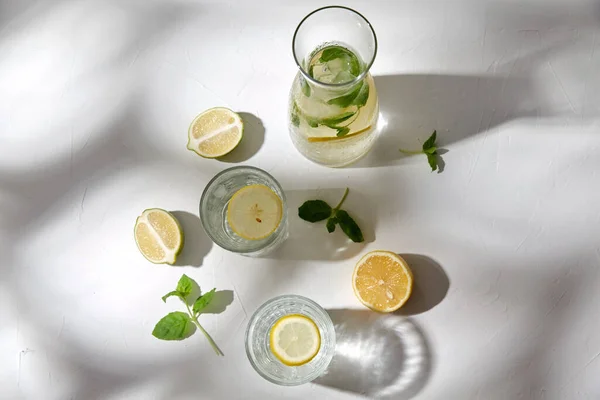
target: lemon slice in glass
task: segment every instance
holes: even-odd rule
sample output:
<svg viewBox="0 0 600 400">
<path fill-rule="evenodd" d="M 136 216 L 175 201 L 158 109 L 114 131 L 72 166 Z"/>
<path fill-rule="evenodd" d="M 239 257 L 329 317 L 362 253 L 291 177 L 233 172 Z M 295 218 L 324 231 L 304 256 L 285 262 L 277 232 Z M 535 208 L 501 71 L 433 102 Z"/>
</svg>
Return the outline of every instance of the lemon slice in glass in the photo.
<svg viewBox="0 0 600 400">
<path fill-rule="evenodd" d="M 281 222 L 283 213 L 283 207 L 281 198 L 270 188 L 261 184 L 253 184 L 245 187 L 239 190 L 233 195 L 228 204 L 227 213 L 227 221 L 234 233 L 243 238 L 249 240 L 258 240 L 263 239 L 271 235 L 278 227 Z"/>
<path fill-rule="evenodd" d="M 144 257 L 153 263 L 162 263 L 173 264 L 182 248 L 184 240 L 183 232 L 176 218 L 170 213 L 161 209 L 154 208 L 145 210 L 142 215 L 137 218 L 134 229 L 134 234 L 136 243 L 140 251 Z"/>
<path fill-rule="evenodd" d="M 196 117 L 189 127 L 187 148 L 201 156 L 207 158 L 214 158 L 223 156 L 232 151 L 240 142 L 242 138 L 244 125 L 240 116 L 231 110 L 223 107 L 217 107 L 205 111 Z"/>
<path fill-rule="evenodd" d="M 292 314 L 280 318 L 271 328 L 269 337 L 270 341 L 270 349 L 274 356 L 284 364 L 290 366 L 297 366 L 305 364 L 312 360 L 318 354 L 321 344 L 321 338 L 319 330 L 314 321 L 304 315 Z"/>
</svg>

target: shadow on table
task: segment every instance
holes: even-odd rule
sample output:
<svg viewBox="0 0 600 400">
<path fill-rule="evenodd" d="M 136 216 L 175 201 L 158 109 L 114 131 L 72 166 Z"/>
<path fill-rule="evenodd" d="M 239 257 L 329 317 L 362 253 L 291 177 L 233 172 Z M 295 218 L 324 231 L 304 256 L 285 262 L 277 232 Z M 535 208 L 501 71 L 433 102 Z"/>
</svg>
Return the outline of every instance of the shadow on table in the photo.
<svg viewBox="0 0 600 400">
<path fill-rule="evenodd" d="M 411 319 L 390 314 L 380 314 L 367 310 L 336 309 L 328 311 L 334 324 L 336 333 L 336 352 L 330 365 L 324 374 L 313 382 L 317 384 L 369 397 L 399 400 L 411 399 L 421 391 L 429 377 L 432 363 L 430 350 L 423 332 Z"/>
<path fill-rule="evenodd" d="M 208 254 L 212 247 L 212 240 L 206 234 L 203 228 L 199 217 L 191 213 L 184 211 L 173 211 L 172 213 L 179 222 L 184 233 L 184 246 L 174 265 L 179 266 L 189 266 L 200 267 L 204 259 Z"/>
<path fill-rule="evenodd" d="M 375 76 L 381 107 L 381 132 L 371 151 L 353 167 L 374 167 L 400 164 L 412 156 L 401 153 L 398 149 L 420 150 L 424 141 L 437 129 L 437 147 L 443 147 L 485 131 L 509 121 L 519 118 L 553 116 L 559 113 L 544 102 L 544 98 L 538 96 L 531 80 L 523 76 L 502 77 L 489 75 L 457 75 L 408 74 L 392 76 Z"/>
<path fill-rule="evenodd" d="M 450 286 L 450 282 L 448 277 L 441 266 L 434 260 L 426 256 L 414 254 L 399 254 L 410 266 L 414 279 L 412 293 L 409 299 L 395 314 L 403 316 L 416 315 L 430 310 L 439 304 L 444 299 L 448 292 Z"/>
<path fill-rule="evenodd" d="M 264 142 L 265 134 L 265 127 L 261 120 L 253 114 L 244 112 L 239 112 L 244 124 L 244 130 L 242 140 L 232 152 L 224 156 L 219 158 L 219 160 L 228 163 L 236 163 L 245 162 L 258 153 Z"/>
<path fill-rule="evenodd" d="M 410 155 L 400 153 L 398 149 L 420 150 L 423 142 L 437 129 L 438 147 L 443 147 L 490 130 L 498 126 L 517 119 L 528 118 L 543 119 L 581 117 L 569 99 L 557 103 L 549 91 L 549 86 L 540 84 L 540 70 L 548 68 L 547 74 L 555 74 L 551 62 L 554 55 L 566 51 L 573 45 L 572 30 L 561 31 L 550 43 L 542 47 L 539 43 L 539 32 L 535 30 L 518 30 L 516 37 L 520 40 L 517 52 L 492 63 L 487 70 L 477 74 L 405 74 L 374 77 L 380 103 L 380 136 L 367 156 L 355 164 L 354 168 L 390 166 L 409 162 Z M 552 26 L 549 19 L 532 18 L 531 26 Z M 566 95 L 559 80 L 558 85 L 552 82 L 552 90 L 559 92 L 561 97 Z M 583 29 L 592 28 L 589 20 L 579 27 Z M 567 24 L 556 15 L 555 25 Z M 533 16 L 521 16 L 517 14 L 513 17 L 527 18 Z M 505 11 L 505 17 L 515 11 Z M 566 18 L 569 13 L 564 10 L 562 15 Z"/>
<path fill-rule="evenodd" d="M 326 221 L 311 223 L 300 219 L 298 215 L 298 209 L 305 201 L 318 199 L 326 201 L 332 208 L 337 206 L 344 193 L 344 188 L 334 189 L 299 190 L 285 192 L 288 209 L 288 226 L 289 238 L 278 249 L 267 258 L 301 260 L 343 260 L 357 256 L 364 248 L 365 244 L 375 240 L 375 207 L 370 201 L 368 196 L 357 190 L 351 189 L 341 208 L 347 211 L 360 227 L 364 237 L 365 241 L 361 243 L 354 243 L 345 235 L 338 225 L 333 233 L 328 233 L 326 226 Z"/>
</svg>

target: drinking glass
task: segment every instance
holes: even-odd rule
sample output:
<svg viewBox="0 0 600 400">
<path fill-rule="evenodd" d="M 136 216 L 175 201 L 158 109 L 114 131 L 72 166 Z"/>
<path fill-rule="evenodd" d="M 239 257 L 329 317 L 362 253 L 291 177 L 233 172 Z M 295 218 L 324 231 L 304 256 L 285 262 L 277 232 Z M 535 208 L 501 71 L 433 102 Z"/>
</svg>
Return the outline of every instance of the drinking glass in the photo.
<svg viewBox="0 0 600 400">
<path fill-rule="evenodd" d="M 299 71 L 294 79 L 290 93 L 289 108 L 289 129 L 292 142 L 301 154 L 319 164 L 332 167 L 340 167 L 356 161 L 368 152 L 377 136 L 376 126 L 379 116 L 379 103 L 373 78 L 369 72 L 377 52 L 377 40 L 372 25 L 359 13 L 349 8 L 340 6 L 329 6 L 313 11 L 300 22 L 293 37 L 292 51 Z"/>
<path fill-rule="evenodd" d="M 268 173 L 258 168 L 247 166 L 228 168 L 216 175 L 205 188 L 200 201 L 200 216 L 204 229 L 213 242 L 227 250 L 249 256 L 262 256 L 277 248 L 288 236 L 287 206 L 284 192 L 278 182 Z M 276 230 L 266 238 L 258 240 L 250 240 L 240 237 L 232 230 L 227 221 L 227 207 L 232 196 L 244 186 L 259 184 L 269 187 L 281 200 L 283 209 L 280 223 Z"/>
<path fill-rule="evenodd" d="M 335 333 L 332 321 L 327 312 L 315 302 L 305 297 L 294 295 L 284 295 L 272 299 L 261 305 L 251 318 L 246 331 L 245 342 L 247 355 L 252 366 L 262 377 L 276 384 L 288 386 L 298 385 L 312 381 L 324 373 L 330 363 L 335 352 Z M 313 320 L 319 330 L 321 338 L 321 346 L 316 356 L 306 364 L 298 366 L 288 366 L 279 361 L 270 351 L 269 336 L 270 330 L 277 321 L 285 315 L 298 314 L 303 315 Z"/>
</svg>

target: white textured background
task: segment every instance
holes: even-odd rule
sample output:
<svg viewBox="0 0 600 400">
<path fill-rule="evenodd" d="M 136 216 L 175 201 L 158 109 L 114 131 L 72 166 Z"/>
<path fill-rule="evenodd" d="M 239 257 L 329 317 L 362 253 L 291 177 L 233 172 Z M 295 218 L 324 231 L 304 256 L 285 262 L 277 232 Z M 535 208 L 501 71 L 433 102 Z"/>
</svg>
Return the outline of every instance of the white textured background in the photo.
<svg viewBox="0 0 600 400">
<path fill-rule="evenodd" d="M 1 0 L 0 15 L 0 399 L 66 400 L 123 399 L 356 399 L 379 396 L 391 399 L 600 399 L 600 184 L 597 173 L 600 167 L 600 3 L 596 1 L 347 1 L 374 24 L 380 45 L 374 68 L 386 130 L 371 153 L 356 166 L 332 171 L 309 163 L 295 151 L 286 133 L 287 92 L 296 71 L 291 54 L 291 36 L 300 19 L 324 1 L 213 2 L 170 0 L 49 1 Z M 237 161 L 270 171 L 287 191 L 292 214 L 301 201 L 318 196 L 335 203 L 347 185 L 352 189 L 346 207 L 360 221 L 369 243 L 349 246 L 340 235 L 292 218 L 292 237 L 279 252 L 267 259 L 246 259 L 212 246 L 196 219 L 199 197 L 209 178 Z M 249 315 L 265 300 L 285 292 L 309 296 L 331 311 L 345 342 L 335 369 L 317 383 L 283 389 L 259 378 L 246 359 L 242 338 Z M 362 308 L 352 293 L 350 278 L 355 262 L 365 251 L 382 248 L 406 254 L 418 277 L 415 295 L 402 314 L 381 317 Z M 163 304 L 159 297 L 172 289 L 183 271 L 203 286 L 233 292 L 233 301 L 223 313 L 200 318 L 227 355 L 219 360 L 199 333 L 183 342 L 160 342 L 149 334 L 159 317 L 179 307 L 176 301 Z M 188 124 L 198 112 L 220 104 L 244 113 L 248 128 L 242 147 L 225 161 L 204 160 L 185 149 Z M 181 267 L 152 266 L 138 253 L 131 234 L 135 217 L 149 206 L 178 211 L 188 234 Z M 396 148 L 417 146 L 436 128 L 447 168 L 441 174 L 430 173 L 424 157 L 401 157 Z"/>
</svg>

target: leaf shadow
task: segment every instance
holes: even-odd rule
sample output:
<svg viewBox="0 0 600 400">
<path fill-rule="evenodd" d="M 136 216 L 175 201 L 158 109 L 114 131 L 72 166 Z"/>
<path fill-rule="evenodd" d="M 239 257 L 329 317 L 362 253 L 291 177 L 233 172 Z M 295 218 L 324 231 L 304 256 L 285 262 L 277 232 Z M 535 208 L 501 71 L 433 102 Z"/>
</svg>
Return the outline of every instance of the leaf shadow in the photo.
<svg viewBox="0 0 600 400">
<path fill-rule="evenodd" d="M 234 298 L 234 294 L 232 290 L 220 290 L 215 292 L 212 301 L 207 305 L 205 309 L 201 311 L 201 314 L 219 314 L 225 311 L 227 307 L 233 303 Z"/>
</svg>

